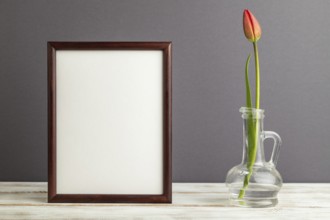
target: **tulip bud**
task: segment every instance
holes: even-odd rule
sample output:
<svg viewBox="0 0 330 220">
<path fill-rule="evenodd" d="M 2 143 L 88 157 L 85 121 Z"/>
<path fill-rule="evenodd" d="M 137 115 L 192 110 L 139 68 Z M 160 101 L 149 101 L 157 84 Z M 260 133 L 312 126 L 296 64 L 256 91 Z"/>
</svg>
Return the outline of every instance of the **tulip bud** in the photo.
<svg viewBox="0 0 330 220">
<path fill-rule="evenodd" d="M 251 42 L 256 42 L 260 39 L 262 31 L 258 21 L 257 20 L 254 16 L 249 10 L 245 9 L 243 15 L 243 27 L 246 38 Z"/>
</svg>

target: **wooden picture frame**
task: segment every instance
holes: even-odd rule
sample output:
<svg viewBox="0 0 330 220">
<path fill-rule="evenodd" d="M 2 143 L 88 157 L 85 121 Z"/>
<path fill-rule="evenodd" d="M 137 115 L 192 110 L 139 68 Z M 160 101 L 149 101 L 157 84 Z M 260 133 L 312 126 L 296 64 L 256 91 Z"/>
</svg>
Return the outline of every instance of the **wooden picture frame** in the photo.
<svg viewBox="0 0 330 220">
<path fill-rule="evenodd" d="M 171 146 L 171 42 L 48 42 L 48 202 L 83 203 L 101 202 L 106 203 L 171 203 L 172 197 Z"/>
</svg>

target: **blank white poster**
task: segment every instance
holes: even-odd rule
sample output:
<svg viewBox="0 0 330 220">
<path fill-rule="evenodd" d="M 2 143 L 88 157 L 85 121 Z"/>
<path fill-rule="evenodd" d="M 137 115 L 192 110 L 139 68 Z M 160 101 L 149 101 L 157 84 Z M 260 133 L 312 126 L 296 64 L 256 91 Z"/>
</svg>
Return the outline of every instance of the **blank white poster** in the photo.
<svg viewBox="0 0 330 220">
<path fill-rule="evenodd" d="M 163 194 L 163 55 L 162 51 L 152 50 L 112 50 L 57 50 L 56 55 L 56 128 L 57 136 L 56 155 L 57 159 L 56 168 L 57 177 L 56 184 L 58 194 Z"/>
</svg>

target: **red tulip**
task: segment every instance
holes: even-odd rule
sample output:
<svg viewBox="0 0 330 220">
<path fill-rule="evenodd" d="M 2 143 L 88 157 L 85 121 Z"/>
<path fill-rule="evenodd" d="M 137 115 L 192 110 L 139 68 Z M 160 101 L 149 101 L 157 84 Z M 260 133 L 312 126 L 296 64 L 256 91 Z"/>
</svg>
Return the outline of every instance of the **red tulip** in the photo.
<svg viewBox="0 0 330 220">
<path fill-rule="evenodd" d="M 256 42 L 260 39 L 262 31 L 258 21 L 257 20 L 254 16 L 249 10 L 245 9 L 243 15 L 243 27 L 245 35 L 248 40 L 252 42 Z"/>
</svg>

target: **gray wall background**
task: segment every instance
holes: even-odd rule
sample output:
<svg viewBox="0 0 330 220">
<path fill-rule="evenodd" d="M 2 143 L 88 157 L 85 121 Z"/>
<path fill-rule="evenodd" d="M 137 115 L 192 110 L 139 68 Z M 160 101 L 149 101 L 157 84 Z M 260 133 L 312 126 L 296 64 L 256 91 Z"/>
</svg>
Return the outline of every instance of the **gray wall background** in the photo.
<svg viewBox="0 0 330 220">
<path fill-rule="evenodd" d="M 277 131 L 281 136 L 284 144 L 280 156 L 278 168 L 285 182 L 330 182 L 330 176 L 330 44 L 330 1 L 324 0 L 257 1 L 181 0 L 141 0 L 137 1 L 121 0 L 116 1 L 58 0 L 0 0 L 0 162 L 0 181 L 47 181 L 47 83 L 46 41 L 173 41 L 173 177 L 175 182 L 213 182 L 224 181 L 226 173 L 231 167 L 240 162 L 242 154 L 242 120 L 238 110 L 245 103 L 244 76 L 244 64 L 248 53 L 252 52 L 252 44 L 245 39 L 242 29 L 242 10 L 248 7 L 259 20 L 264 33 L 259 43 L 261 70 L 261 107 L 266 110 L 265 129 Z M 266 148 L 271 148 L 271 142 L 267 143 Z M 253 65 L 251 65 L 251 76 L 253 76 Z"/>
</svg>

